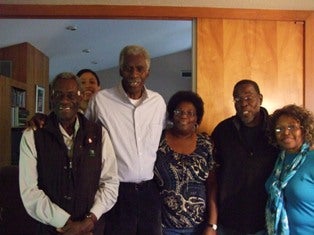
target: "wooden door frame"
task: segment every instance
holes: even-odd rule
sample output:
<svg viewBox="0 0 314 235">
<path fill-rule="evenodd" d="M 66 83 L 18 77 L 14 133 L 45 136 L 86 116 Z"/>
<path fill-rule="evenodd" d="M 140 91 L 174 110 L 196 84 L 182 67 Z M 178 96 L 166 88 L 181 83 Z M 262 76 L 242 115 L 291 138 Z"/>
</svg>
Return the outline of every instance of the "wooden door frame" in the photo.
<svg viewBox="0 0 314 235">
<path fill-rule="evenodd" d="M 304 72 L 304 104 L 306 108 L 314 111 L 314 80 L 314 42 L 314 11 L 278 10 L 244 9 L 211 8 L 195 7 L 183 7 L 153 6 L 99 5 L 48 5 L 18 4 L 0 4 L 0 18 L 22 18 L 71 19 L 152 19 L 185 20 L 191 20 L 199 18 L 228 19 L 268 20 L 301 21 L 305 22 L 305 33 Z"/>
</svg>

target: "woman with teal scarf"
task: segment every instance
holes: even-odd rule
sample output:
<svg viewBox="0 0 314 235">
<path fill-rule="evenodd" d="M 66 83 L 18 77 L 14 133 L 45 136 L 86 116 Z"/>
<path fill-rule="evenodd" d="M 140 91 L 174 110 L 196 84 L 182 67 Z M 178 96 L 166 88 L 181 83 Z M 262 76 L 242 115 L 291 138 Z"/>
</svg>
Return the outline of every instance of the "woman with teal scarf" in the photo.
<svg viewBox="0 0 314 235">
<path fill-rule="evenodd" d="M 269 235 L 314 235 L 314 152 L 313 148 L 314 138 L 314 117 L 312 113 L 305 109 L 296 105 L 287 105 L 282 108 L 277 110 L 271 115 L 269 128 L 270 139 L 275 145 L 279 146 L 282 150 L 278 158 L 273 171 L 266 183 L 266 189 L 268 193 L 268 201 L 266 207 L 266 224 Z"/>
</svg>

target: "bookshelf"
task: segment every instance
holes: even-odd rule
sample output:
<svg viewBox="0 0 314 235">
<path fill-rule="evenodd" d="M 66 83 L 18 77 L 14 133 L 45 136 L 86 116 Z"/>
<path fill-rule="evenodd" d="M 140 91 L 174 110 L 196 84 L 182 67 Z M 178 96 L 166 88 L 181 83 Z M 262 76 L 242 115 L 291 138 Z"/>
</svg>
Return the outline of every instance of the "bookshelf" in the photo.
<svg viewBox="0 0 314 235">
<path fill-rule="evenodd" d="M 21 127 L 21 128 L 25 127 L 26 122 L 29 114 L 29 112 L 26 108 L 26 90 L 15 87 L 11 87 L 11 127 L 14 128 Z"/>
<path fill-rule="evenodd" d="M 42 87 L 47 90 L 45 98 L 45 107 L 48 107 L 49 73 L 49 58 L 29 43 L 22 43 L 0 49 L 0 60 L 12 61 L 12 77 L 7 77 L 0 74 L 0 147 L 1 151 L 0 158 L 0 166 L 18 164 L 19 152 L 19 144 L 22 133 L 25 127 L 25 122 L 35 114 L 35 107 L 36 85 Z M 44 110 L 46 114 L 49 110 Z"/>
</svg>

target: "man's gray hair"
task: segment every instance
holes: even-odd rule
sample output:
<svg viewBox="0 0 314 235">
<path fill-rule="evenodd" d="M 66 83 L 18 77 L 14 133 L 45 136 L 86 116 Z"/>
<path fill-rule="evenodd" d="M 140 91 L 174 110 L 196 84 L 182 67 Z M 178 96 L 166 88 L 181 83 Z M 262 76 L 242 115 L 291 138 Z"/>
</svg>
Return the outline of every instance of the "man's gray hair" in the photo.
<svg viewBox="0 0 314 235">
<path fill-rule="evenodd" d="M 150 65 L 151 61 L 150 56 L 148 52 L 144 47 L 137 45 L 128 45 L 121 50 L 119 60 L 119 62 L 120 70 L 124 64 L 124 60 L 126 56 L 131 55 L 143 55 L 145 58 L 146 63 L 147 67 L 147 71 L 148 70 L 150 69 Z"/>
</svg>

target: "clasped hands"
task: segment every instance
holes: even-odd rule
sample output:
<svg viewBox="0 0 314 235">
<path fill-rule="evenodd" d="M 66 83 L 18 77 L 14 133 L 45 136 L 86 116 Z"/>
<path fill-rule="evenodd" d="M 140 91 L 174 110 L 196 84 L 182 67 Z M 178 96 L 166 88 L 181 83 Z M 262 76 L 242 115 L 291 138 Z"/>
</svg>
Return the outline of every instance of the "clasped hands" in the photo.
<svg viewBox="0 0 314 235">
<path fill-rule="evenodd" d="M 92 219 L 88 218 L 83 219 L 85 220 L 79 221 L 72 221 L 70 218 L 67 222 L 62 228 L 57 228 L 57 232 L 64 235 L 91 235 L 93 234 L 92 231 L 94 227 L 94 223 Z"/>
</svg>

